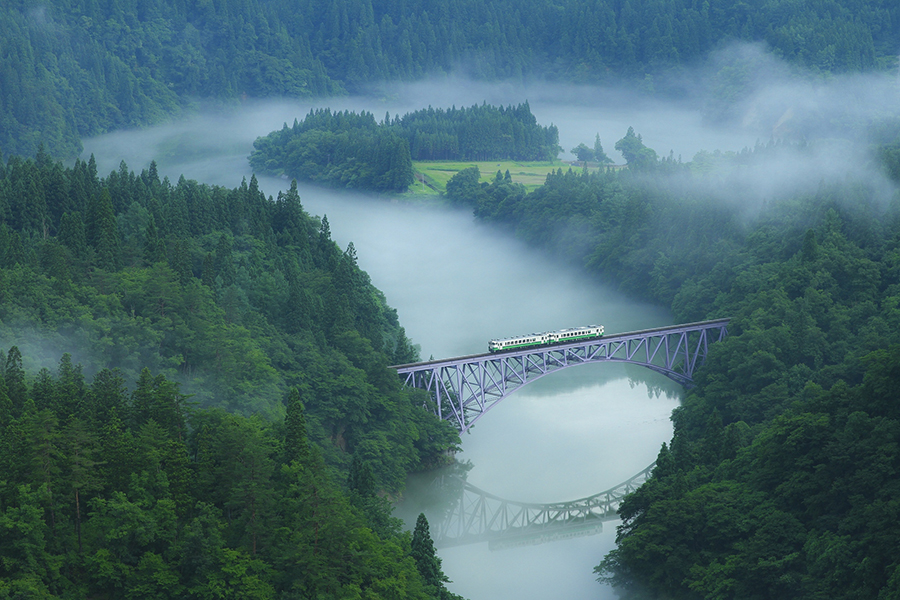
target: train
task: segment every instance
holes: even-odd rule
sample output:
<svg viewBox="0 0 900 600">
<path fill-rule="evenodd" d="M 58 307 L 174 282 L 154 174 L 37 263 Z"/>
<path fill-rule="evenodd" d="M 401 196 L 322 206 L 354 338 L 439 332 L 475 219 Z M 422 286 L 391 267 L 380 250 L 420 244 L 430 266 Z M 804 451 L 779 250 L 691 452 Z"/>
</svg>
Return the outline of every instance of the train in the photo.
<svg viewBox="0 0 900 600">
<path fill-rule="evenodd" d="M 489 340 L 488 349 L 491 353 L 503 351 L 578 341 L 602 337 L 604 333 L 604 327 L 600 325 L 585 326 L 540 333 L 533 333 L 516 337 L 496 339 Z"/>
</svg>

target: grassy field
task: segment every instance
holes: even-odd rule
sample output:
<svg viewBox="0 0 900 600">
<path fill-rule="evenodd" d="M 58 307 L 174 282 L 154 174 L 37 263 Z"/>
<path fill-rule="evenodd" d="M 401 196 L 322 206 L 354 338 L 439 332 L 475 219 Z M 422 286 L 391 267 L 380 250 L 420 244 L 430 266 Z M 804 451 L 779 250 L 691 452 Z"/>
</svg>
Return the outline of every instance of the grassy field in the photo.
<svg viewBox="0 0 900 600">
<path fill-rule="evenodd" d="M 522 162 L 506 161 L 462 162 L 434 161 L 422 162 L 414 161 L 413 166 L 417 182 L 410 187 L 410 193 L 419 194 L 438 194 L 444 191 L 448 180 L 458 172 L 472 166 L 477 166 L 481 174 L 481 181 L 488 182 L 493 180 L 498 170 L 503 173 L 509 170 L 513 182 L 520 183 L 526 186 L 530 191 L 542 185 L 546 178 L 547 174 L 560 168 L 564 170 L 570 169 L 570 165 L 561 161 L 547 162 Z M 572 168 L 581 170 L 580 166 Z"/>
</svg>

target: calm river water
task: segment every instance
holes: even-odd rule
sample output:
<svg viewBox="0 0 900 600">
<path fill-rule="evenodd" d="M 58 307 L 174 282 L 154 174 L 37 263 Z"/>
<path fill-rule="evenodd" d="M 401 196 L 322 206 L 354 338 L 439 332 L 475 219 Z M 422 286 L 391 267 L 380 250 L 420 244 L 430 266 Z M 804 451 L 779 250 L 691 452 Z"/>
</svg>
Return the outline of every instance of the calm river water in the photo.
<svg viewBox="0 0 900 600">
<path fill-rule="evenodd" d="M 407 205 L 361 195 L 301 187 L 301 199 L 309 213 L 328 216 L 334 239 L 343 247 L 353 241 L 362 267 L 397 310 L 409 337 L 421 346 L 421 356 L 438 358 L 483 352 L 489 338 L 596 323 L 613 333 L 671 324 L 671 316 L 661 308 L 621 295 L 611 283 L 597 281 L 531 250 L 502 231 L 476 223 L 469 213 L 431 204 Z M 682 391 L 679 386 L 649 371 L 612 365 L 593 365 L 568 369 L 527 386 L 493 409 L 462 441 L 460 459 L 473 463 L 467 480 L 486 491 L 511 500 L 542 502 L 573 500 L 608 489 L 647 467 L 673 432 L 668 418 Z M 241 107 L 140 131 L 121 132 L 86 140 L 84 156 L 95 155 L 102 175 L 117 167 L 122 159 L 137 173 L 156 159 L 160 173 L 175 181 L 181 175 L 204 182 L 234 187 L 251 174 L 246 160 L 255 138 L 305 115 L 311 105 L 282 102 Z M 453 581 L 450 589 L 472 600 L 535 600 L 549 598 L 613 598 L 612 592 L 596 583 L 592 569 L 614 545 L 615 521 L 594 536 L 493 552 L 484 544 L 441 550 L 444 570 Z M 640 120 L 641 114 L 617 114 L 582 105 L 574 106 L 532 96 L 531 106 L 541 124 L 557 123 L 565 147 L 592 142 L 595 131 L 611 143 L 623 134 L 629 119 Z M 329 106 L 395 114 L 425 106 L 469 105 L 480 101 L 518 103 L 527 99 L 514 89 L 472 89 L 403 95 L 404 100 L 340 99 Z M 675 152 L 700 150 L 700 141 L 692 149 L 679 131 L 696 131 L 696 115 L 675 112 L 665 115 L 669 130 L 653 120 L 662 138 L 689 145 Z M 419 505 L 412 491 L 397 514 L 413 521 Z M 260 186 L 272 196 L 289 184 L 280 179 L 260 178 Z"/>
</svg>

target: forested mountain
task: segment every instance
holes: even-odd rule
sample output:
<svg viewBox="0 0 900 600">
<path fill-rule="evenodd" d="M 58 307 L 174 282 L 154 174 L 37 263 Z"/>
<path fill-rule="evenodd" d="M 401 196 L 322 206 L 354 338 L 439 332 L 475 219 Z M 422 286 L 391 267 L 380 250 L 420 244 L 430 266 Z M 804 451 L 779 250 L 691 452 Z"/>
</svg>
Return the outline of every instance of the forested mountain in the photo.
<svg viewBox="0 0 900 600">
<path fill-rule="evenodd" d="M 371 113 L 333 112 L 329 109 L 311 111 L 304 119 L 257 139 L 249 161 L 255 172 L 277 176 L 288 176 L 332 186 L 383 192 L 404 192 L 413 181 L 412 160 L 515 160 L 530 161 L 555 160 L 559 151 L 557 127 L 540 127 L 527 102 L 517 106 L 497 107 L 485 104 L 464 108 L 438 109 L 428 108 L 392 118 L 388 114 L 380 124 Z"/>
<path fill-rule="evenodd" d="M 357 91 L 384 80 L 413 80 L 429 74 L 455 72 L 482 79 L 534 77 L 593 83 L 624 77 L 642 79 L 649 74 L 659 78 L 705 58 L 710 51 L 732 40 L 763 42 L 788 62 L 826 73 L 889 67 L 894 64 L 900 41 L 900 7 L 892 0 L 828 0 L 787 4 L 772 0 L 563 0 L 555 3 L 542 0 L 442 0 L 374 2 L 370 0 L 206 0 L 192 3 L 182 0 L 60 0 L 49 4 L 39 0 L 9 0 L 0 7 L 0 151 L 32 157 L 42 141 L 53 157 L 77 156 L 80 136 L 158 121 L 198 99 L 234 100 L 275 96 L 309 96 Z M 742 68 L 724 64 L 728 79 L 740 78 Z"/>
<path fill-rule="evenodd" d="M 539 189 L 529 194 L 499 173 L 491 184 L 473 185 L 466 174 L 453 189 L 457 201 L 474 203 L 476 216 L 514 229 L 519 236 L 617 281 L 628 291 L 667 304 L 680 322 L 730 316 L 729 337 L 711 347 L 708 361 L 674 415 L 675 437 L 661 451 L 652 478 L 622 504 L 618 546 L 596 570 L 629 598 L 726 599 L 815 598 L 832 597 L 886 600 L 900 595 L 900 519 L 900 413 L 897 408 L 900 377 L 900 191 L 887 198 L 876 177 L 827 181 L 810 192 L 779 191 L 755 208 L 747 200 L 747 191 L 713 178 L 727 168 L 740 170 L 792 160 L 805 149 L 774 143 L 727 155 L 698 154 L 696 164 L 657 158 L 631 129 L 618 145 L 629 146 L 631 158 L 627 170 L 600 172 L 558 171 Z M 885 160 L 885 172 L 896 177 L 900 131 L 895 124 L 880 128 L 873 154 Z M 718 161 L 718 170 L 708 170 L 710 160 Z"/>
<path fill-rule="evenodd" d="M 459 440 L 455 429 L 421 409 L 422 398 L 403 388 L 388 364 L 416 360 L 417 354 L 384 298 L 357 265 L 352 243 L 342 252 L 331 239 L 328 220 L 310 217 L 303 209 L 295 184 L 273 200 L 259 192 L 255 178 L 231 190 L 181 179 L 175 184 L 158 177 L 155 163 L 138 175 L 126 167 L 99 178 L 92 158 L 67 169 L 41 152 L 35 159 L 0 161 L 0 338 L 16 342 L 0 358 L 0 597 L 85 598 L 181 597 L 324 598 L 368 597 L 449 598 L 434 553 L 412 547 L 381 495 L 401 492 L 408 472 L 442 463 Z"/>
<path fill-rule="evenodd" d="M 79 161 L 69 169 L 41 154 L 34 160 L 10 159 L 0 172 L 0 326 L 4 339 L 25 341 L 45 355 L 25 366 L 57 362 L 59 349 L 79 349 L 77 360 L 91 373 L 118 367 L 129 384 L 146 368 L 182 383 L 199 406 L 216 406 L 240 413 L 280 417 L 282 395 L 287 386 L 300 386 L 313 424 L 312 439 L 337 451 L 325 457 L 345 464 L 356 450 L 379 462 L 376 473 L 380 485 L 392 491 L 400 488 L 407 471 L 448 447 L 447 430 L 415 410 L 386 365 L 414 360 L 416 355 L 386 300 L 357 266 L 352 244 L 342 253 L 331 239 L 327 218 L 315 219 L 304 213 L 295 185 L 274 200 L 260 193 L 254 179 L 230 190 L 181 179 L 174 185 L 158 178 L 154 164 L 137 176 L 124 165 L 104 178 L 97 177 L 92 161 Z M 434 447 L 417 446 L 433 435 L 440 439 Z"/>
</svg>

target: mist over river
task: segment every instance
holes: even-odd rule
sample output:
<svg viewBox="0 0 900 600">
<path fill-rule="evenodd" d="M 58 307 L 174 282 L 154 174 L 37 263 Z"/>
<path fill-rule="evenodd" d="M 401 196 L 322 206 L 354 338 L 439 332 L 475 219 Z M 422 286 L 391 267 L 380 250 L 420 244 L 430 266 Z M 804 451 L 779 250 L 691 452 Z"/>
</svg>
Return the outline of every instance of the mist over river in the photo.
<svg viewBox="0 0 900 600">
<path fill-rule="evenodd" d="M 333 238 L 343 247 L 353 241 L 362 267 L 396 310 L 409 337 L 420 346 L 423 359 L 484 352 L 489 338 L 596 323 L 613 333 L 671 324 L 671 317 L 664 309 L 619 294 L 612 283 L 598 281 L 524 246 L 505 232 L 477 223 L 469 213 L 434 203 L 404 204 L 366 195 L 300 186 L 301 200 L 309 213 L 328 216 Z M 493 409 L 463 439 L 459 459 L 473 463 L 467 480 L 486 491 L 511 500 L 541 502 L 573 500 L 611 488 L 649 465 L 673 432 L 669 418 L 681 392 L 680 386 L 650 371 L 618 365 L 590 365 L 566 370 L 530 384 Z M 563 148 L 592 142 L 598 132 L 609 152 L 628 126 L 646 127 L 645 143 L 663 153 L 684 154 L 685 161 L 702 148 L 740 149 L 754 140 L 729 138 L 733 147 L 723 148 L 724 134 L 701 129 L 697 113 L 630 103 L 629 109 L 561 102 L 558 95 L 511 86 L 427 87 L 410 86 L 384 98 L 341 98 L 330 101 L 250 104 L 144 130 L 114 133 L 84 141 L 84 158 L 94 153 L 101 176 L 125 163 L 138 173 L 156 159 L 160 174 L 176 182 L 179 176 L 232 188 L 251 175 L 247 160 L 254 139 L 304 116 L 314 106 L 398 114 L 428 106 L 470 105 L 483 102 L 508 104 L 529 100 L 539 123 L 559 125 Z M 534 600 L 548 598 L 613 598 L 612 592 L 596 583 L 592 569 L 614 545 L 615 521 L 599 535 L 493 552 L 484 544 L 441 550 L 444 571 L 454 582 L 449 589 L 473 600 Z M 414 480 L 399 515 L 414 521 L 418 508 Z M 259 186 L 272 196 L 289 185 L 287 180 L 262 177 Z"/>
</svg>

